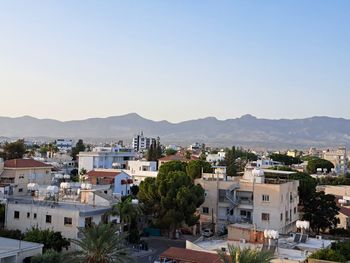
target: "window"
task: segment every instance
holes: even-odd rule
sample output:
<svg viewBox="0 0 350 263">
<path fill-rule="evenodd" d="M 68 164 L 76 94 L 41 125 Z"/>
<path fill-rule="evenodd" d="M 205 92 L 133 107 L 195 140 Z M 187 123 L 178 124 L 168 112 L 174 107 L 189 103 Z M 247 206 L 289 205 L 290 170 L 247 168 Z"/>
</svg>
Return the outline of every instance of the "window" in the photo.
<svg viewBox="0 0 350 263">
<path fill-rule="evenodd" d="M 35 220 L 37 218 L 37 214 L 35 212 L 33 217 L 34 217 Z"/>
<path fill-rule="evenodd" d="M 202 207 L 202 213 L 204 214 L 208 214 L 209 212 L 209 208 L 207 207 Z"/>
<path fill-rule="evenodd" d="M 72 225 L 72 218 L 68 217 L 64 217 L 64 225 Z"/>
<path fill-rule="evenodd" d="M 86 217 L 85 220 L 85 227 L 90 227 L 92 224 L 92 217 Z"/>
<path fill-rule="evenodd" d="M 285 211 L 285 215 L 286 221 L 289 221 L 288 215 L 288 211 Z"/>
<path fill-rule="evenodd" d="M 280 220 L 283 221 L 283 213 L 281 213 L 280 216 Z"/>
<path fill-rule="evenodd" d="M 294 214 L 296 214 L 297 210 L 295 206 L 294 209 Z"/>
<path fill-rule="evenodd" d="M 23 188 L 19 188 L 18 191 L 19 192 L 23 192 Z"/>
<path fill-rule="evenodd" d="M 290 196 L 290 203 L 294 202 L 293 201 L 293 195 L 291 191 Z"/>
<path fill-rule="evenodd" d="M 46 223 L 51 223 L 52 221 L 52 216 L 50 215 L 46 215 Z"/>
<path fill-rule="evenodd" d="M 18 211 L 14 211 L 14 217 L 15 219 L 19 219 L 20 215 L 20 212 Z"/>
<path fill-rule="evenodd" d="M 263 193 L 262 197 L 262 201 L 265 202 L 269 202 L 270 200 L 269 199 L 269 195 L 264 195 Z"/>
<path fill-rule="evenodd" d="M 31 217 L 30 216 L 30 213 L 28 211 L 27 213 L 27 218 Z"/>
<path fill-rule="evenodd" d="M 264 221 L 269 221 L 270 215 L 269 217 L 269 213 L 262 213 L 261 215 L 261 219 Z"/>
</svg>

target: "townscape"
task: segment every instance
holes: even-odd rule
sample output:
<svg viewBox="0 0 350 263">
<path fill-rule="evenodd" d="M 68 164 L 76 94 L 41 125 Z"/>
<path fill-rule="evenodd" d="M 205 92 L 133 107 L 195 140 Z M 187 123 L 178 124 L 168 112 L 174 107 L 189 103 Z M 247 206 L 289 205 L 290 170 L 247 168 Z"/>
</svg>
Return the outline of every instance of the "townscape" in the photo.
<svg viewBox="0 0 350 263">
<path fill-rule="evenodd" d="M 350 113 L 349 109 L 350 87 L 350 0 L 327 1 L 283 0 L 137 0 L 0 0 L 0 263 L 350 263 Z"/>
<path fill-rule="evenodd" d="M 81 140 L 57 139 L 51 141 L 7 140 L 1 142 L 0 182 L 1 204 L 1 244 L 9 244 L 9 251 L 4 251 L 6 262 L 63 262 L 70 259 L 85 262 L 106 262 L 103 258 L 111 257 L 117 262 L 219 262 L 249 252 L 266 258 L 266 262 L 298 262 L 327 257 L 331 260 L 348 260 L 350 215 L 350 175 L 348 171 L 349 157 L 346 147 L 331 149 L 310 149 L 270 151 L 256 151 L 233 146 L 224 148 L 210 147 L 203 143 L 196 142 L 186 147 L 175 145 L 163 145 L 160 137 L 152 138 L 140 132 L 127 142 L 103 143 L 96 145 Z M 107 250 L 99 250 L 107 245 Z M 159 242 L 163 244 L 160 250 Z"/>
</svg>

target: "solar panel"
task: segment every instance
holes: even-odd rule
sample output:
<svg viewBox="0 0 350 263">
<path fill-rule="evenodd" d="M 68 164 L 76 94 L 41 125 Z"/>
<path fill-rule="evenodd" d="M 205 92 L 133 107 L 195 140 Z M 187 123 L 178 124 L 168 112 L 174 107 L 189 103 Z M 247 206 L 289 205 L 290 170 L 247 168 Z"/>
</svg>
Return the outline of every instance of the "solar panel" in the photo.
<svg viewBox="0 0 350 263">
<path fill-rule="evenodd" d="M 304 236 L 304 233 L 301 237 L 300 242 L 302 243 L 306 243 L 306 241 L 308 237 L 309 236 L 305 234 Z"/>
<path fill-rule="evenodd" d="M 294 238 L 293 242 L 297 242 L 296 243 L 300 241 L 301 235 L 298 233 L 296 233 L 294 237 Z"/>
</svg>

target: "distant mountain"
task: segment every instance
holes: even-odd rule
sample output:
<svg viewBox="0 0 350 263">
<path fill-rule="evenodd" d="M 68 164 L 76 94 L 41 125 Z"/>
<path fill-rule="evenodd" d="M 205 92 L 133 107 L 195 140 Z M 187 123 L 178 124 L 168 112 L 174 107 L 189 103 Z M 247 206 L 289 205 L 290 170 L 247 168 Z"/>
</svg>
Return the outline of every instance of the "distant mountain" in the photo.
<svg viewBox="0 0 350 263">
<path fill-rule="evenodd" d="M 125 115 L 103 118 L 93 118 L 89 119 L 63 122 L 49 119 L 39 119 L 28 116 L 16 118 L 0 117 L 0 137 L 17 137 L 36 138 L 40 137 L 61 138 L 92 138 L 99 139 L 106 138 L 123 139 L 128 143 L 137 132 L 143 131 L 146 136 L 160 136 L 163 143 L 187 144 L 193 142 L 205 142 L 211 145 L 239 145 L 253 147 L 267 147 L 271 148 L 292 147 L 302 147 L 317 146 L 321 147 L 345 145 L 350 146 L 350 120 L 340 118 L 322 117 L 315 117 L 303 119 L 282 119 L 278 120 L 260 119 L 250 115 L 245 115 L 237 119 L 219 120 L 213 117 L 174 123 L 166 121 L 153 121 L 142 117 L 135 113 Z"/>
</svg>

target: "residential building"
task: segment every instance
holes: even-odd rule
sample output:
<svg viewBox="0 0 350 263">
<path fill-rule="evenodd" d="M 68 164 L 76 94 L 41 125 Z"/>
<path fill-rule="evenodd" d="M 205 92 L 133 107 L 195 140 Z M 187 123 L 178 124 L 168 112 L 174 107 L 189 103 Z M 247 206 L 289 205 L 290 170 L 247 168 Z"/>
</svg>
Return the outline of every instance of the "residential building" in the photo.
<svg viewBox="0 0 350 263">
<path fill-rule="evenodd" d="M 158 169 L 163 164 L 167 162 L 173 161 L 177 161 L 188 162 L 192 160 L 198 160 L 198 157 L 191 155 L 190 159 L 187 159 L 184 154 L 185 153 L 180 151 L 173 155 L 166 156 L 159 159 L 158 160 Z"/>
<path fill-rule="evenodd" d="M 328 150 L 324 152 L 323 153 L 323 159 L 327 160 L 333 163 L 334 167 L 334 171 L 338 174 L 346 174 L 348 171 L 348 162 L 349 160 L 347 155 L 347 151 L 345 147 L 339 147 L 338 149 L 334 150 Z"/>
<path fill-rule="evenodd" d="M 226 154 L 224 150 L 219 151 L 218 153 L 214 154 L 208 154 L 206 158 L 206 161 L 214 165 L 217 165 L 226 158 L 225 157 Z"/>
<path fill-rule="evenodd" d="M 272 229 L 284 234 L 293 230 L 296 222 L 299 218 L 297 206 L 299 202 L 298 191 L 299 181 L 278 179 L 269 179 L 264 177 L 264 172 L 275 173 L 293 173 L 289 172 L 263 169 L 257 169 L 249 165 L 246 168 L 243 177 L 229 177 L 222 173 L 210 174 L 203 174 L 202 178 L 194 180 L 196 184 L 200 184 L 205 189 L 205 201 L 199 209 L 200 215 L 200 225 L 201 229 L 208 228 L 218 231 L 222 231 L 227 225 L 235 223 L 243 223 L 249 225 L 249 227 L 261 230 L 268 229 Z"/>
<path fill-rule="evenodd" d="M 113 194 L 117 196 L 125 196 L 130 194 L 130 189 L 133 184 L 133 180 L 132 176 L 131 176 L 124 171 L 123 171 L 116 169 L 94 169 L 96 170 L 89 171 L 85 176 L 86 181 L 94 185 L 112 185 Z"/>
<path fill-rule="evenodd" d="M 134 181 L 135 184 L 138 184 L 146 178 L 151 177 L 156 178 L 158 173 L 157 166 L 157 162 L 153 161 L 149 161 L 138 160 L 134 161 L 128 161 L 127 165 L 127 169 L 123 171 L 125 172 L 131 176 Z"/>
<path fill-rule="evenodd" d="M 11 263 L 26 262 L 30 262 L 30 259 L 35 256 L 41 255 L 44 245 L 42 244 L 13 239 L 8 238 L 0 237 L 0 263 Z"/>
<path fill-rule="evenodd" d="M 156 139 L 155 138 L 145 137 L 142 131 L 141 132 L 133 137 L 132 144 L 132 148 L 133 148 L 135 152 L 141 152 L 149 149 L 152 143 L 155 143 Z"/>
<path fill-rule="evenodd" d="M 1 173 L 1 166 L 0 169 L 0 183 L 11 184 L 11 194 L 16 195 L 24 195 L 28 192 L 27 187 L 28 183 L 46 184 L 50 184 L 52 179 L 51 172 L 52 166 L 48 164 L 31 159 L 15 159 L 11 160 L 8 160 L 3 163 L 3 169 Z"/>
<path fill-rule="evenodd" d="M 37 227 L 40 229 L 50 229 L 61 232 L 65 238 L 76 239 L 80 237 L 80 230 L 78 229 L 91 225 L 92 223 L 107 222 L 111 219 L 106 213 L 111 210 L 111 206 L 119 201 L 119 199 L 105 193 L 110 187 L 99 186 L 95 187 L 88 184 L 71 184 L 63 183 L 60 188 L 53 186 L 40 186 L 30 195 L 18 197 L 9 197 L 7 200 L 5 226 L 8 229 L 13 230 L 17 229 L 24 232 L 33 227 Z"/>
<path fill-rule="evenodd" d="M 286 155 L 294 158 L 300 156 L 300 151 L 296 150 L 288 150 L 286 154 Z"/>
<path fill-rule="evenodd" d="M 60 150 L 58 151 L 63 152 L 71 151 L 73 146 L 73 141 L 70 139 L 57 139 L 55 145 L 56 143 L 56 147 Z"/>
<path fill-rule="evenodd" d="M 123 149 L 119 147 L 96 147 L 90 152 L 80 152 L 78 156 L 79 160 L 79 171 L 83 170 L 90 171 L 96 169 L 125 169 L 128 161 L 133 160 L 136 156 L 134 150 L 129 150 Z"/>
</svg>

